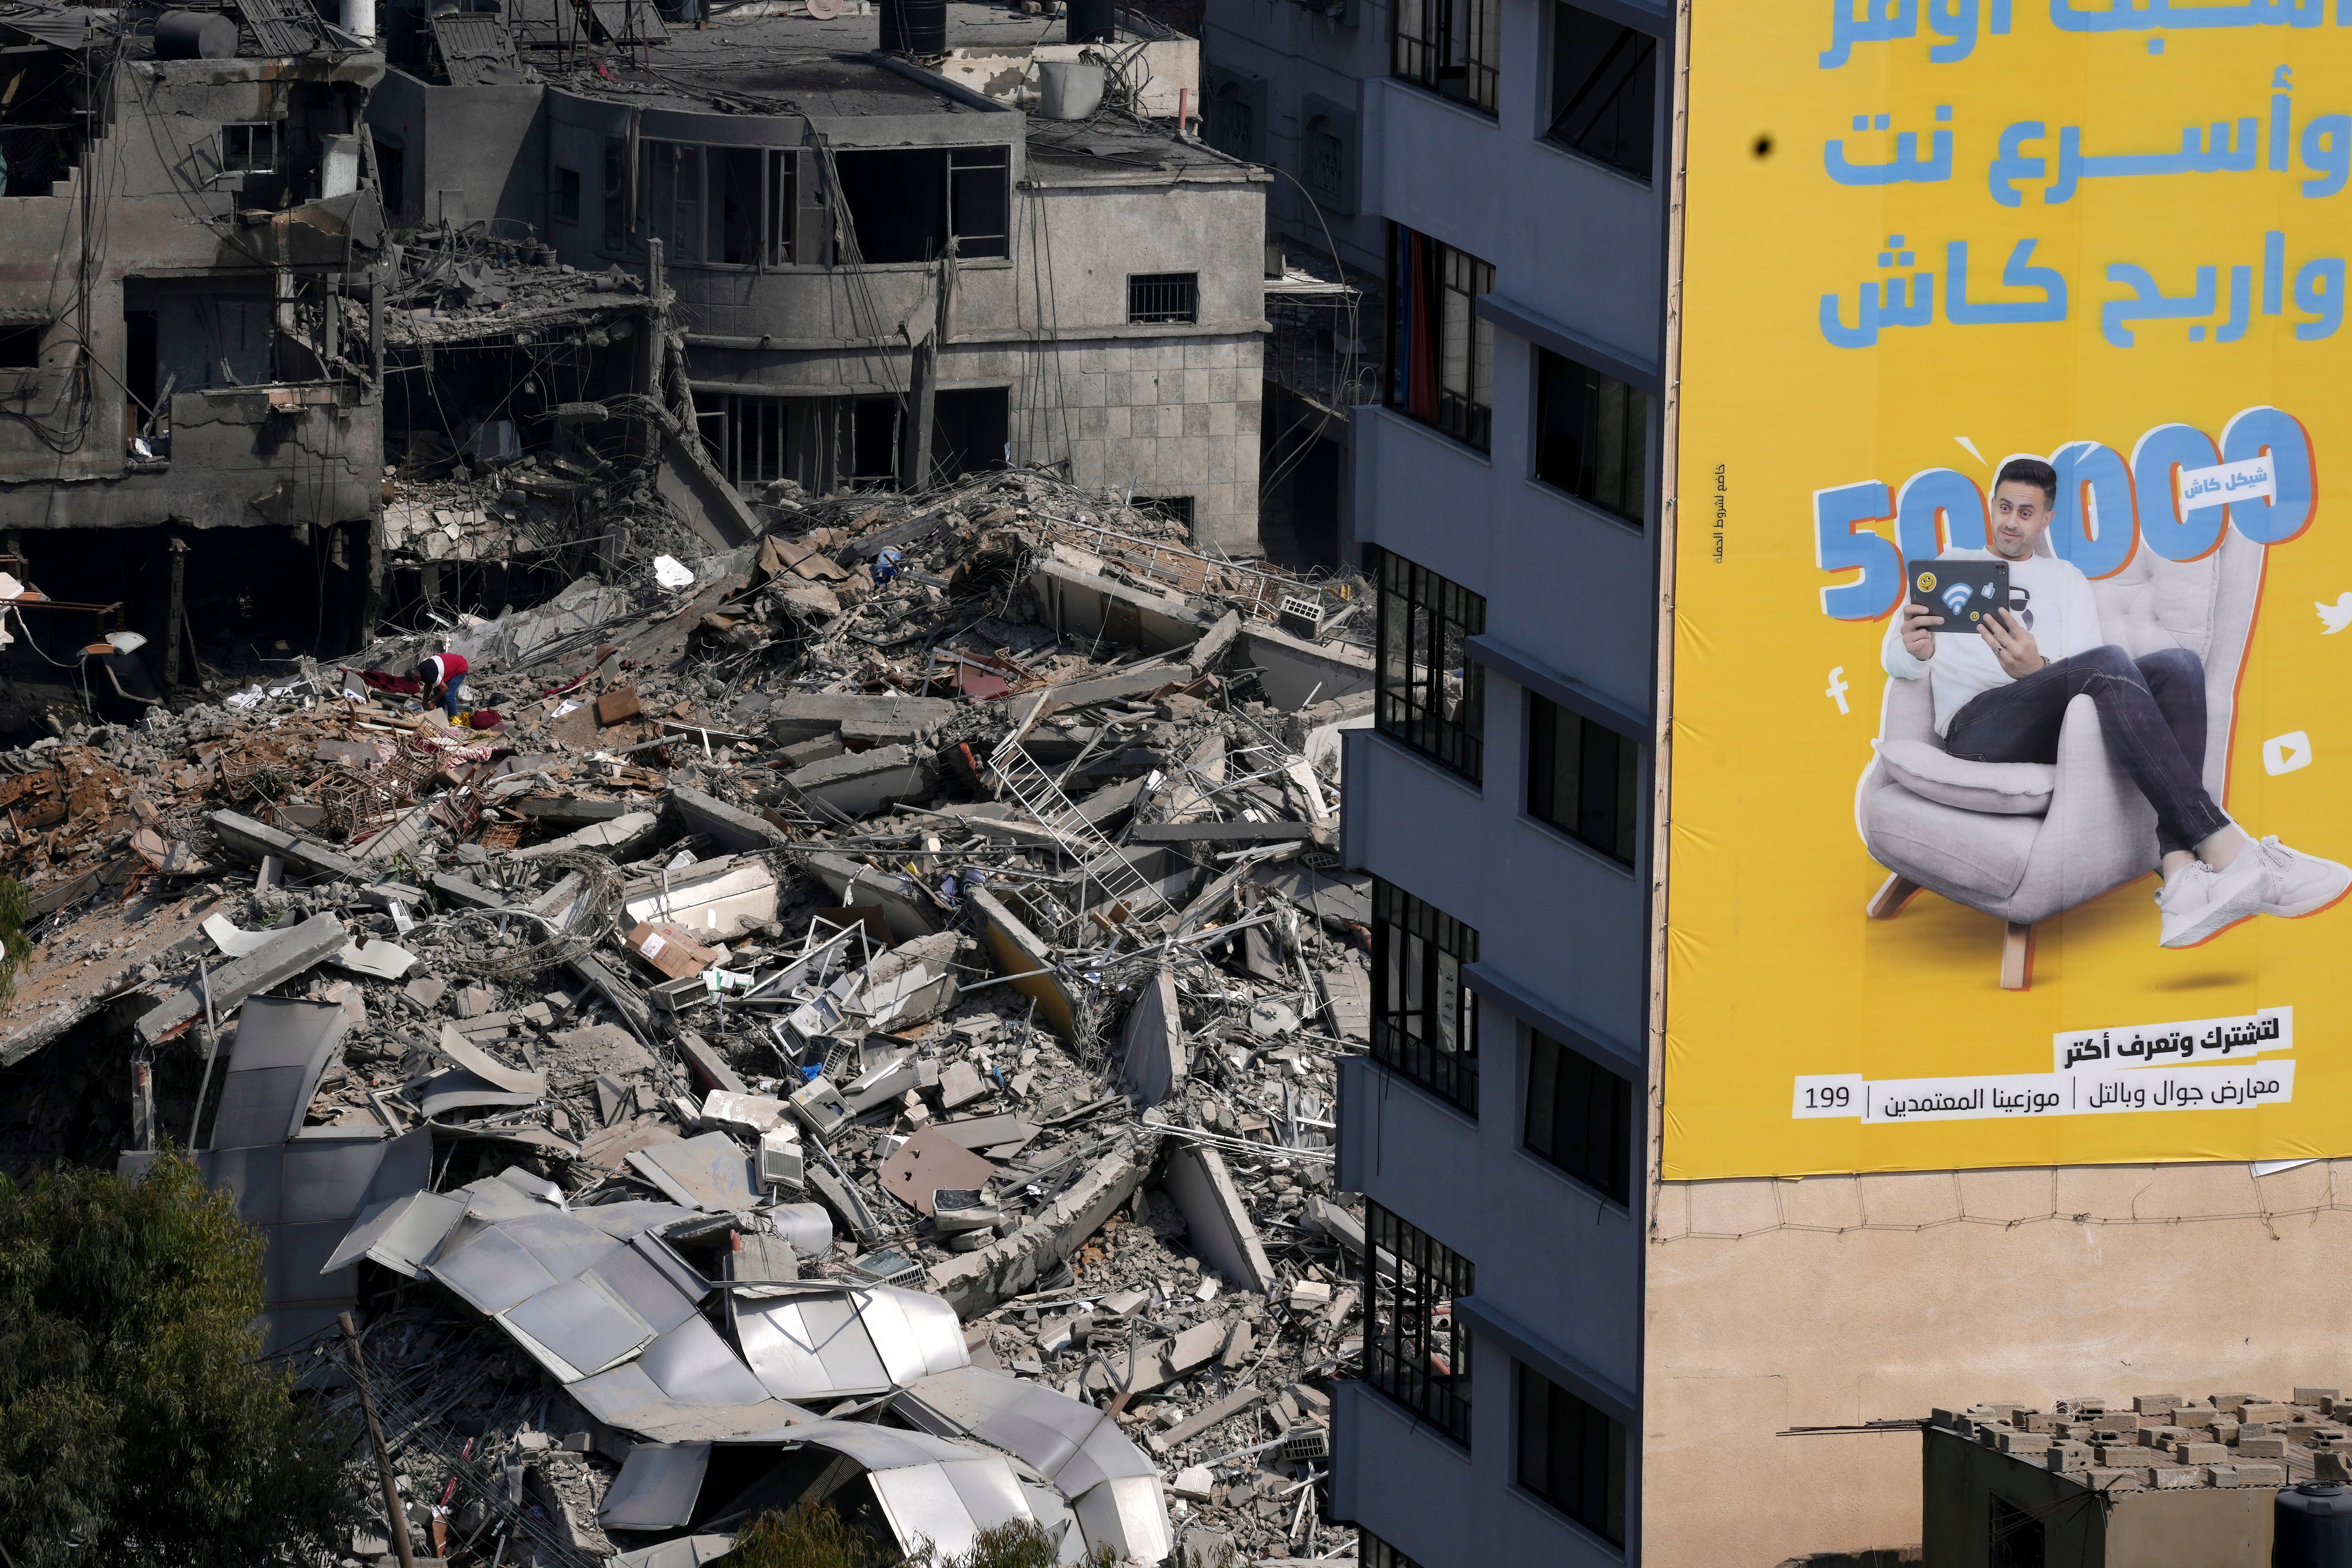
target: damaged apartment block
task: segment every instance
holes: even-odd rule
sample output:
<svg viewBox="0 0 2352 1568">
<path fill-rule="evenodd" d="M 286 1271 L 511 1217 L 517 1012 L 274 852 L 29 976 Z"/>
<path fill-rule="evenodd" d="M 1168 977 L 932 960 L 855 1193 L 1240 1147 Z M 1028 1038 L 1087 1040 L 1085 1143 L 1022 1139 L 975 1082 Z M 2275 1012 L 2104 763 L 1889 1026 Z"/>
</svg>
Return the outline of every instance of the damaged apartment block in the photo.
<svg viewBox="0 0 2352 1568">
<path fill-rule="evenodd" d="M 389 71 L 368 108 L 392 219 L 420 246 L 450 245 L 449 236 L 533 237 L 542 260 L 585 276 L 619 268 L 674 295 L 670 374 L 690 391 L 689 416 L 728 482 L 754 501 L 777 484 L 818 496 L 859 487 L 923 490 L 967 471 L 1037 465 L 1183 521 L 1203 549 L 1256 554 L 1265 173 L 1177 133 L 1180 105 L 1198 101 L 1196 43 L 1097 30 L 1045 41 L 1048 26 L 1005 7 L 958 3 L 918 13 L 925 37 L 897 37 L 897 14 L 787 16 L 747 5 L 698 28 L 662 26 L 650 6 L 523 5 L 456 14 L 394 5 L 384 12 Z"/>
<path fill-rule="evenodd" d="M 17 8 L 0 26 L 10 65 L 0 95 L 0 519 L 15 577 L 40 583 L 49 600 L 95 605 L 99 629 L 145 639 L 148 669 L 166 682 L 195 679 L 196 664 L 289 638 L 352 646 L 372 615 L 383 418 L 366 307 L 385 245 L 362 114 L 383 58 L 304 5 L 251 0 L 231 10 L 180 11 Z M 62 658 L 90 622 L 46 615 L 28 621 L 29 633 Z M 114 682 L 110 700 L 133 712 L 157 696 L 152 679 Z"/>
</svg>

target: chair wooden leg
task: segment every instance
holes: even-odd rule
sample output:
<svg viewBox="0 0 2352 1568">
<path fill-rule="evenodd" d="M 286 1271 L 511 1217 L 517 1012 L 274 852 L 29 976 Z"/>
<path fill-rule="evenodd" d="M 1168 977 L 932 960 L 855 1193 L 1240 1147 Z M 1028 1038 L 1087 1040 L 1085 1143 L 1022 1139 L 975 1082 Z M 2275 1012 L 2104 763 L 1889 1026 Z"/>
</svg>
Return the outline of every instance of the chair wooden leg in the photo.
<svg viewBox="0 0 2352 1568">
<path fill-rule="evenodd" d="M 2003 944 L 2000 984 L 2002 989 L 2023 990 L 2030 987 L 2032 973 L 2032 925 L 2011 921 L 2006 923 Z"/>
<path fill-rule="evenodd" d="M 1867 918 L 1877 920 L 1892 920 L 1910 897 L 1920 889 L 1920 885 L 1898 874 L 1891 874 L 1872 897 L 1865 907 Z"/>
</svg>

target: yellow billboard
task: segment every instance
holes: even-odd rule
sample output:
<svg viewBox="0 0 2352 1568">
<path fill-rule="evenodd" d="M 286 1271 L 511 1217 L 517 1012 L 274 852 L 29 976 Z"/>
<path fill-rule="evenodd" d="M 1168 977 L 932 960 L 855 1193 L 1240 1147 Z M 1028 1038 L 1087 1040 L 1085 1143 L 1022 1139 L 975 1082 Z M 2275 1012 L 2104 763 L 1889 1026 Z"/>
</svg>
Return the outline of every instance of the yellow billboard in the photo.
<svg viewBox="0 0 2352 1568">
<path fill-rule="evenodd" d="M 1664 1165 L 1666 1179 L 2150 1161 L 2284 1160 L 2352 1152 L 2352 787 L 2351 519 L 2323 505 L 2331 478 L 2352 473 L 2352 336 L 2343 332 L 2352 213 L 2352 5 L 2347 0 L 1695 0 L 1690 38 L 1671 717 Z"/>
</svg>

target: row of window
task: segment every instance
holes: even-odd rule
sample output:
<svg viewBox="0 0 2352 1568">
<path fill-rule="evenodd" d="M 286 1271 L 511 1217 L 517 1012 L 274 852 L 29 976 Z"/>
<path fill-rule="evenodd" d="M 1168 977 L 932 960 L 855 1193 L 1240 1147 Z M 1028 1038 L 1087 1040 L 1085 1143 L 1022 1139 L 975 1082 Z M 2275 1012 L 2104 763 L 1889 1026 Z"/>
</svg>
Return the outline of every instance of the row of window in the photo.
<svg viewBox="0 0 2352 1568">
<path fill-rule="evenodd" d="M 1468 655 L 1465 640 L 1485 631 L 1485 599 L 1392 552 L 1378 552 L 1373 572 L 1378 584 L 1375 729 L 1475 783 L 1483 783 L 1485 715 L 1483 667 Z M 1531 692 L 1527 695 L 1525 804 L 1528 814 L 1626 867 L 1635 863 L 1641 821 L 1640 741 Z"/>
<path fill-rule="evenodd" d="M 1474 1265 L 1376 1203 L 1367 1203 L 1365 1381 L 1467 1447 L 1470 1436 L 1472 1336 L 1454 1311 L 1455 1299 L 1475 1293 Z M 1613 1545 L 1624 1542 L 1628 1483 L 1627 1427 L 1606 1412 L 1526 1364 L 1514 1363 L 1516 1475 L 1519 1483 Z M 1412 1568 L 1411 1561 L 1367 1533 L 1362 1562 L 1383 1568 Z"/>
<path fill-rule="evenodd" d="M 1549 81 L 1544 134 L 1552 141 L 1648 184 L 1654 174 L 1658 93 L 1657 39 L 1654 36 L 1557 0 L 1550 9 Z M 1396 0 L 1391 15 L 1391 74 L 1491 116 L 1497 111 L 1501 47 L 1501 0 Z"/>
<path fill-rule="evenodd" d="M 1391 223 L 1389 247 L 1386 405 L 1482 452 L 1492 450 L 1494 328 L 1476 310 L 1476 300 L 1495 289 L 1494 266 L 1407 226 Z M 1651 397 L 1646 392 L 1539 345 L 1534 351 L 1532 476 L 1630 522 L 1644 522 Z"/>
<path fill-rule="evenodd" d="M 1370 1056 L 1473 1115 L 1479 1108 L 1479 1007 L 1463 970 L 1478 959 L 1478 931 L 1382 879 L 1375 878 L 1373 899 L 1373 1012 Z M 1530 1036 L 1522 1145 L 1593 1190 L 1622 1205 L 1629 1199 L 1634 1148 L 1633 1089 L 1629 1080 L 1575 1049 L 1536 1031 Z"/>
</svg>

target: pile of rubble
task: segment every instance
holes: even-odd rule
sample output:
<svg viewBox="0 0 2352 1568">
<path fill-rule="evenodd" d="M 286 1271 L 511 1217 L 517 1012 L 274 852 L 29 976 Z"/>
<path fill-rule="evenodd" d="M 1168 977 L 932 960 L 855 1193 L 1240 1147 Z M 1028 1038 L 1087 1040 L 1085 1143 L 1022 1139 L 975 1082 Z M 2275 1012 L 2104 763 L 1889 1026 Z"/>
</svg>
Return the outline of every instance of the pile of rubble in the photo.
<svg viewBox="0 0 2352 1568">
<path fill-rule="evenodd" d="M 1339 868 L 1339 731 L 1370 722 L 1370 612 L 1361 581 L 1311 582 L 1186 551 L 1178 530 L 1040 473 L 1003 472 L 923 497 L 765 495 L 766 534 L 735 552 L 573 585 L 535 608 L 379 646 L 131 726 L 87 726 L 0 757 L 0 867 L 32 894 L 34 949 L 0 1024 L 5 1163 L 183 1145 L 270 1237 L 266 1331 L 330 1402 L 373 1394 L 403 1503 L 349 1559 L 373 1563 L 404 1525 L 417 1551 L 455 1562 L 699 1563 L 761 1511 L 818 1497 L 899 1550 L 961 1551 L 986 1526 L 1027 1518 L 1058 1535 L 1064 1559 L 1305 1561 L 1353 1552 L 1323 1514 L 1331 1384 L 1361 1361 L 1360 1203 L 1332 1189 L 1337 1060 L 1367 1038 L 1369 888 Z M 396 689 L 426 651 L 465 655 L 471 720 L 454 724 Z"/>
</svg>

